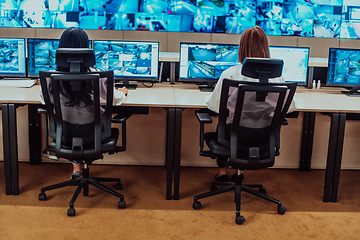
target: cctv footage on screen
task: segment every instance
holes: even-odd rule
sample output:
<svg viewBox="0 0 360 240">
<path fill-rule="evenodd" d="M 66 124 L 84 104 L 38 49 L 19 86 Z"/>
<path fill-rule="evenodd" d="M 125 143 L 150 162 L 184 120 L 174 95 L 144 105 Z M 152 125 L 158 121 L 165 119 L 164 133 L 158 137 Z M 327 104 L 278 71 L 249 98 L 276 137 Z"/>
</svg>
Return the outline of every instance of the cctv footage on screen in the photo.
<svg viewBox="0 0 360 240">
<path fill-rule="evenodd" d="M 238 58 L 238 45 L 222 45 L 200 44 L 192 44 L 182 43 L 180 51 L 180 78 L 185 79 L 218 79 L 223 71 L 235 65 L 239 64 L 237 60 Z"/>
<path fill-rule="evenodd" d="M 12 38 L 4 39 L 0 39 L 0 75 L 10 75 L 14 74 L 19 75 L 25 75 L 25 43 L 24 39 L 10 39 Z"/>
<path fill-rule="evenodd" d="M 159 47 L 157 42 L 132 42 L 110 41 L 98 41 L 94 40 L 94 50 L 96 59 L 96 63 L 95 67 L 100 70 L 113 70 L 116 77 L 122 77 L 126 76 L 148 78 L 157 78 L 158 74 L 158 68 L 157 70 L 158 63 Z"/>
<path fill-rule="evenodd" d="M 354 0 L 90 0 L 2 0 L 0 5 L 1 11 L 0 27 L 22 27 L 57 28 L 80 27 L 86 29 L 128 30 L 147 31 L 203 32 L 212 33 L 229 33 L 240 34 L 247 28 L 257 25 L 263 28 L 268 35 L 283 36 L 323 37 L 328 38 L 360 38 L 360 0 Z"/>
<path fill-rule="evenodd" d="M 346 49 L 330 49 L 329 52 L 328 80 L 327 83 L 330 84 L 353 85 L 360 85 L 360 50 Z"/>
</svg>

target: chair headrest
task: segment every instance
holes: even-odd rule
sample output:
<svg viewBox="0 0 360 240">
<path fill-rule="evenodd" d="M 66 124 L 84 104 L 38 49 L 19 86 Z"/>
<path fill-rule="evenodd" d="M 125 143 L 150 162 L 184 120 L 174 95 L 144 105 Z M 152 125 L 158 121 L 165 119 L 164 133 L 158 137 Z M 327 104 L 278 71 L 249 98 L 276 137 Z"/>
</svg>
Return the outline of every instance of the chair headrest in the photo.
<svg viewBox="0 0 360 240">
<path fill-rule="evenodd" d="M 248 77 L 253 78 L 257 78 L 261 84 L 267 84 L 269 78 L 274 78 L 282 76 L 283 60 L 279 59 L 257 58 L 246 58 L 243 63 L 242 71 L 241 74 Z"/>
<path fill-rule="evenodd" d="M 93 50 L 88 48 L 59 48 L 56 52 L 56 65 L 60 67 L 70 68 L 70 72 L 80 72 L 80 68 L 86 68 L 91 67 L 95 65 L 95 55 Z"/>
</svg>

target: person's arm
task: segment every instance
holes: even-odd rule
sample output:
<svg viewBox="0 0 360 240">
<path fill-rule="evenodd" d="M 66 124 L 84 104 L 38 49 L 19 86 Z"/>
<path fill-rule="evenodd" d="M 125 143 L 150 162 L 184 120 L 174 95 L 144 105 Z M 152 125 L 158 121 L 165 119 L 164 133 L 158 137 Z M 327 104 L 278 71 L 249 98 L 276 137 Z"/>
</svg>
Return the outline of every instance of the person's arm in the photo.
<svg viewBox="0 0 360 240">
<path fill-rule="evenodd" d="M 120 88 L 118 89 L 114 88 L 113 93 L 113 104 L 114 106 L 118 106 L 122 104 L 125 100 L 127 93 L 128 90 L 125 88 Z M 100 81 L 100 86 L 101 84 L 100 91 L 100 98 L 103 99 L 104 103 L 106 101 L 107 91 L 106 78 L 101 78 Z"/>
<path fill-rule="evenodd" d="M 218 81 L 212 93 L 208 96 L 207 96 L 205 100 L 208 108 L 213 111 L 217 113 L 219 113 L 219 108 L 221 91 L 223 78 L 223 76 L 222 74 Z"/>
<path fill-rule="evenodd" d="M 296 111 L 297 109 L 295 95 L 294 97 L 289 108 L 287 113 L 290 113 Z M 283 76 L 282 75 L 279 79 L 280 84 L 281 83 L 285 83 L 285 80 Z"/>
</svg>

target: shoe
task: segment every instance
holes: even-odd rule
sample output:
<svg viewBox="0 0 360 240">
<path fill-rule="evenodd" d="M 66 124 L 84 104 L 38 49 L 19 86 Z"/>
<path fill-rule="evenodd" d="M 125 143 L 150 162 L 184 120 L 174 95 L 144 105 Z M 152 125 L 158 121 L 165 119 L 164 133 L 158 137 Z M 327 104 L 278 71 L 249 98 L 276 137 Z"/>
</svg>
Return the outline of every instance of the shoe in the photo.
<svg viewBox="0 0 360 240">
<path fill-rule="evenodd" d="M 229 182 L 229 178 L 228 174 L 225 174 L 218 177 L 216 173 L 215 177 L 215 181 L 220 182 Z"/>
<path fill-rule="evenodd" d="M 76 171 L 78 172 L 72 172 L 70 176 L 70 179 L 76 179 L 82 177 L 82 172 L 80 171 Z"/>
<path fill-rule="evenodd" d="M 237 173 L 234 173 L 231 177 L 231 182 L 235 182 L 235 181 L 237 177 Z M 242 173 L 240 177 L 241 179 L 242 182 L 244 178 L 244 176 Z"/>
</svg>

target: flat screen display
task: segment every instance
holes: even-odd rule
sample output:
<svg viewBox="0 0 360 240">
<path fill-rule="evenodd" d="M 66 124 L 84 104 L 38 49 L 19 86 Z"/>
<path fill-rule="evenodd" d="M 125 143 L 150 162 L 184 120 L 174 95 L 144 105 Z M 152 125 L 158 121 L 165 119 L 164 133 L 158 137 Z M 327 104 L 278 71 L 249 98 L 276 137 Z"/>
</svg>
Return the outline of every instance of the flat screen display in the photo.
<svg viewBox="0 0 360 240">
<path fill-rule="evenodd" d="M 59 39 L 45 39 L 27 38 L 28 54 L 28 77 L 37 77 L 40 70 L 44 71 L 55 70 L 57 66 L 55 61 L 56 51 L 59 45 Z M 91 48 L 91 40 L 89 40 L 89 48 Z"/>
<path fill-rule="evenodd" d="M 269 47 L 270 54 L 270 58 L 282 59 L 284 62 L 283 68 L 282 75 L 287 82 L 296 82 L 301 85 L 305 85 L 307 82 L 308 63 L 309 59 L 309 47 L 291 47 L 273 46 Z"/>
<path fill-rule="evenodd" d="M 94 40 L 94 49 L 96 60 L 96 68 L 100 70 L 113 70 L 116 79 L 121 79 L 145 81 L 158 81 L 159 42 L 121 41 Z"/>
<path fill-rule="evenodd" d="M 0 38 L 0 77 L 26 77 L 26 66 L 25 45 L 25 38 Z"/>
<path fill-rule="evenodd" d="M 350 49 L 330 48 L 329 51 L 328 64 L 328 68 L 327 85 L 331 86 L 348 87 L 360 87 L 360 49 Z"/>
<path fill-rule="evenodd" d="M 219 33 L 240 34 L 246 29 L 257 25 L 263 28 L 267 35 L 284 36 L 322 37 L 329 38 L 360 38 L 360 20 L 359 15 L 360 1 L 356 0 L 122 0 L 65 0 L 61 1 L 51 0 L 2 0 L 0 4 L 1 16 L 1 27 L 38 28 L 54 28 L 63 29 L 71 27 L 80 27 L 84 29 L 107 30 L 161 31 Z"/>
<path fill-rule="evenodd" d="M 236 44 L 229 45 L 221 44 L 190 43 L 181 43 L 180 48 L 180 66 L 179 77 L 181 81 L 217 81 L 221 75 L 223 71 L 231 67 L 239 64 L 238 59 L 238 45 Z"/>
</svg>

